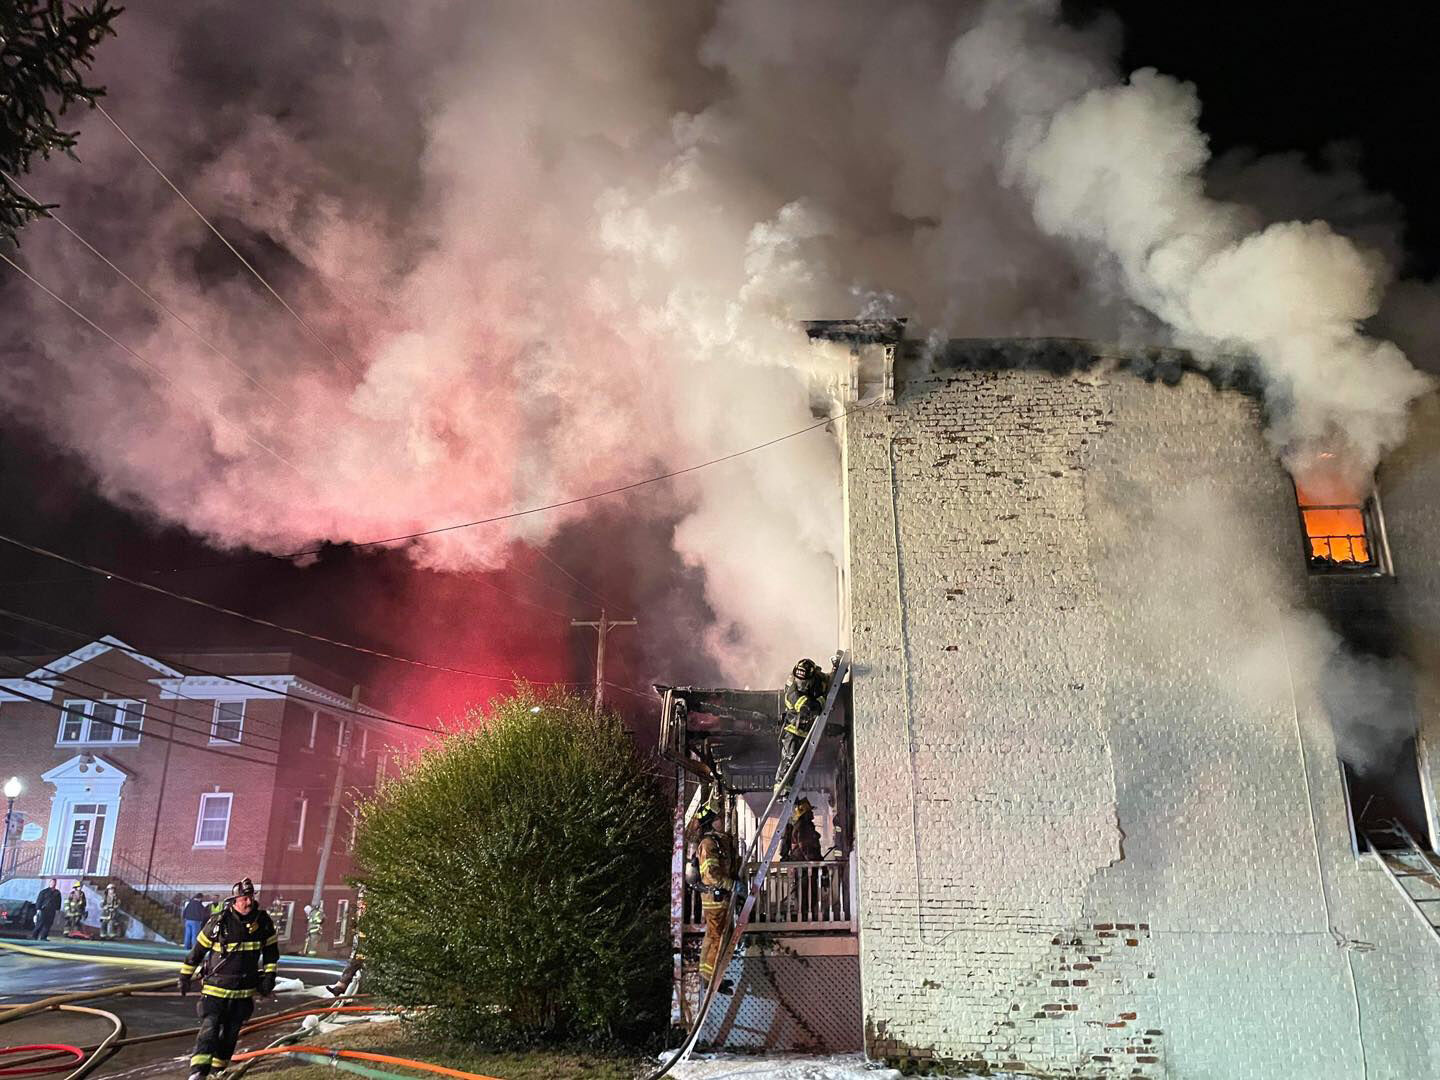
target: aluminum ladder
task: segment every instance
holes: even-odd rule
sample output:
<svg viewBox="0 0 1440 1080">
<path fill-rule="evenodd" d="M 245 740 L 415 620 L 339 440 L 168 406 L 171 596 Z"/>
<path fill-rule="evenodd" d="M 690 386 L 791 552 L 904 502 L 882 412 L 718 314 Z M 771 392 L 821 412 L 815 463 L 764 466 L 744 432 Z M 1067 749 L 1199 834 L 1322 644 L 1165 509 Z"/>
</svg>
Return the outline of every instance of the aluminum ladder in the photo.
<svg viewBox="0 0 1440 1080">
<path fill-rule="evenodd" d="M 1440 943 L 1440 863 L 1434 855 L 1424 850 L 1399 820 L 1389 820 L 1361 832 L 1378 864 L 1418 917 Z"/>
</svg>

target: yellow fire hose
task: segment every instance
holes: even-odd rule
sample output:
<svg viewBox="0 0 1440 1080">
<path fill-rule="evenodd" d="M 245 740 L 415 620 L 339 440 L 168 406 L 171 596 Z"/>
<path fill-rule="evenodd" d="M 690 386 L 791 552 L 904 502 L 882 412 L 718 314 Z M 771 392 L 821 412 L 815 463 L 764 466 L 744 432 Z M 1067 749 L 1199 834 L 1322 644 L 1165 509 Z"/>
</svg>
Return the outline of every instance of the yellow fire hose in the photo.
<svg viewBox="0 0 1440 1080">
<path fill-rule="evenodd" d="M 179 961 L 170 961 L 140 958 L 128 958 L 96 954 L 72 952 L 64 952 L 19 945 L 10 942 L 0 941 L 0 949 L 43 958 L 104 963 L 124 966 L 171 970 L 178 973 Z"/>
</svg>

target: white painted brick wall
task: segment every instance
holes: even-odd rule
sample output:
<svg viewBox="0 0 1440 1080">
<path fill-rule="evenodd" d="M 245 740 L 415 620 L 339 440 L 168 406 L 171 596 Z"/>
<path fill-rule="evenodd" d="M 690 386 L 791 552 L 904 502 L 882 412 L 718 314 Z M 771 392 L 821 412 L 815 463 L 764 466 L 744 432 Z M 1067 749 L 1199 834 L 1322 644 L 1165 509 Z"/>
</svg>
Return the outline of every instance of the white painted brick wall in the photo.
<svg viewBox="0 0 1440 1080">
<path fill-rule="evenodd" d="M 871 1055 L 930 1057 L 1066 1075 L 1219 1078 L 1440 1077 L 1440 949 L 1379 873 L 1361 868 L 1352 853 L 1330 727 L 1302 684 L 1293 695 L 1275 667 L 1283 610 L 1314 599 L 1301 558 L 1292 488 L 1264 442 L 1254 401 L 1189 374 L 1175 387 L 1123 375 L 1057 377 L 1030 371 L 978 371 L 902 379 L 895 404 L 853 414 L 845 432 L 864 1000 Z M 1440 503 L 1433 440 L 1417 440 L 1384 497 L 1400 583 L 1349 583 L 1349 587 L 1394 589 L 1395 607 L 1420 635 L 1440 627 Z M 1336 935 L 1376 946 L 1365 951 L 1337 946 Z M 1440 428 L 1433 408 L 1423 421 L 1427 437 Z M 1429 671 L 1422 691 L 1440 701 Z"/>
</svg>

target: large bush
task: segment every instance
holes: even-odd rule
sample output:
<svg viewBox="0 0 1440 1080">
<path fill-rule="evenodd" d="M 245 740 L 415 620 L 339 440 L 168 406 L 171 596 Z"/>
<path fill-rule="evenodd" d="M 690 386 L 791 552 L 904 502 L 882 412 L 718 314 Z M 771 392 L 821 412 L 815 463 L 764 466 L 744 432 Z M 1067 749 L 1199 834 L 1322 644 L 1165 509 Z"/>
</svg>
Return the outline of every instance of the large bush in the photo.
<svg viewBox="0 0 1440 1080">
<path fill-rule="evenodd" d="M 436 1005 L 431 1016 L 453 1033 L 497 1041 L 636 1039 L 663 1028 L 668 1019 L 670 811 L 660 790 L 616 717 L 596 714 L 586 700 L 521 689 L 514 697 L 470 717 L 471 729 L 447 737 L 402 777 L 385 785 L 363 809 L 355 851 L 367 889 L 367 964 L 374 989 L 401 1003 Z"/>
</svg>

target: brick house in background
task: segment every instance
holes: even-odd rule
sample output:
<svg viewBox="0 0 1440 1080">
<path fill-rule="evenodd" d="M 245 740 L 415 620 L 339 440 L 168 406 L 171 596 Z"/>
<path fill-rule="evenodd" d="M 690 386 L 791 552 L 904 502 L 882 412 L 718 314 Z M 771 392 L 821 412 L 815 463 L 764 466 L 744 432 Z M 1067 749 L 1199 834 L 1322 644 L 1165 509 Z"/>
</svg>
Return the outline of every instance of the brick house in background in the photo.
<svg viewBox="0 0 1440 1080">
<path fill-rule="evenodd" d="M 0 898 L 31 899 L 47 877 L 61 878 L 62 890 L 82 876 L 100 891 L 110 879 L 119 884 L 135 921 L 169 937 L 178 903 L 191 894 L 224 895 L 238 877 L 252 876 L 267 907 L 280 902 L 293 917 L 313 897 L 337 772 L 343 769 L 342 788 L 322 889 L 327 919 L 326 943 L 338 946 L 349 935 L 354 807 L 416 747 L 415 732 L 366 707 L 351 711 L 364 692 L 287 650 L 145 654 L 108 635 L 61 657 L 5 658 L 3 670 L 26 674 L 0 679 L 0 774 L 18 776 L 24 788 L 15 803 L 8 848 L 0 862 Z M 282 946 L 299 947 L 304 930 L 291 916 L 282 927 Z M 98 919 L 97 901 L 92 896 L 90 922 Z"/>
</svg>

